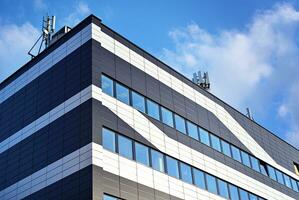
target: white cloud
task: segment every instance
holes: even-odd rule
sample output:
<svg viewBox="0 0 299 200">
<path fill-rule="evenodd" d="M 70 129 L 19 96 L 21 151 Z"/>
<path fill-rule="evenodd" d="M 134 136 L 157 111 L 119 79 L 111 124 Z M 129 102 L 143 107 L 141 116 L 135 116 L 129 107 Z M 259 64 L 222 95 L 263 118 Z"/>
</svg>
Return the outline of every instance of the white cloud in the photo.
<svg viewBox="0 0 299 200">
<path fill-rule="evenodd" d="M 17 70 L 21 66 L 25 63 L 30 60 L 30 58 L 27 53 L 37 39 L 39 35 L 39 30 L 33 26 L 29 23 L 25 23 L 20 26 L 14 24 L 4 25 L 0 25 L 0 82 L 4 79 L 10 74 Z"/>
<path fill-rule="evenodd" d="M 275 106 L 279 116 L 289 123 L 289 130 L 285 134 L 288 139 L 288 132 L 293 134 L 298 132 L 299 114 L 299 105 L 297 102 L 299 98 L 299 48 L 298 44 L 299 22 L 299 13 L 291 4 L 280 4 L 274 6 L 272 9 L 257 13 L 249 24 L 241 30 L 224 30 L 216 34 L 212 34 L 201 28 L 198 24 L 193 23 L 184 28 L 179 28 L 170 32 L 169 35 L 175 43 L 175 50 L 164 49 L 162 58 L 190 78 L 193 72 L 198 70 L 209 71 L 212 88 L 212 92 L 239 109 L 243 111 L 248 105 L 260 114 L 269 110 Z M 290 140 L 294 144 L 299 144 L 299 137 L 292 137 L 297 139 L 298 143 Z"/>
<path fill-rule="evenodd" d="M 76 4 L 73 12 L 68 15 L 65 20 L 65 24 L 69 26 L 73 26 L 77 24 L 79 22 L 85 17 L 89 15 L 91 12 L 91 10 L 87 3 L 81 1 Z"/>
<path fill-rule="evenodd" d="M 44 0 L 34 0 L 33 3 L 34 8 L 35 10 L 44 11 L 48 9 L 48 7 L 46 3 L 45 4 Z"/>
</svg>

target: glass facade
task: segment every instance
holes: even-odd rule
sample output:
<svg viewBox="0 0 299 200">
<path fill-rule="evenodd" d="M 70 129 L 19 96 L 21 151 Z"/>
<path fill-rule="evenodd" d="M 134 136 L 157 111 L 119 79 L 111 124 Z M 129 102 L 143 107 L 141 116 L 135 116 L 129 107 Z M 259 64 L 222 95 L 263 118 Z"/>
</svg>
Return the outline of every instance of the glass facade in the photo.
<svg viewBox="0 0 299 200">
<path fill-rule="evenodd" d="M 114 93 L 113 80 L 105 76 L 102 76 L 101 78 L 102 82 L 101 83 L 102 87 L 102 91 L 107 94 L 111 96 L 114 96 Z"/>
<path fill-rule="evenodd" d="M 200 131 L 200 140 L 202 143 L 207 145 L 210 146 L 210 142 L 209 133 L 203 129 L 200 129 L 199 133 Z"/>
<path fill-rule="evenodd" d="M 218 183 L 219 195 L 227 199 L 229 198 L 228 184 L 226 182 L 219 179 L 218 178 L 217 183 Z"/>
<path fill-rule="evenodd" d="M 211 135 L 210 139 L 211 137 L 211 144 L 212 148 L 220 152 L 221 152 L 221 147 L 220 140 L 217 136 Z"/>
<path fill-rule="evenodd" d="M 114 132 L 110 131 L 107 129 L 102 129 L 103 145 L 104 148 L 113 152 L 116 152 L 116 144 L 115 137 L 116 139 Z"/>
<path fill-rule="evenodd" d="M 192 182 L 192 175 L 191 168 L 190 166 L 183 163 L 180 163 L 181 174 L 182 180 L 188 183 L 192 184 L 193 180 Z"/>
<path fill-rule="evenodd" d="M 208 191 L 212 193 L 217 194 L 217 189 L 216 178 L 210 175 L 206 175 L 207 187 Z"/>
<path fill-rule="evenodd" d="M 193 138 L 197 140 L 199 140 L 198 129 L 196 125 L 191 122 L 187 121 L 187 123 L 188 135 Z"/>
<path fill-rule="evenodd" d="M 156 119 L 156 120 L 160 120 L 160 115 L 158 103 L 157 105 L 156 103 L 152 101 L 147 99 L 146 101 L 147 103 L 147 114 L 152 117 Z"/>
</svg>

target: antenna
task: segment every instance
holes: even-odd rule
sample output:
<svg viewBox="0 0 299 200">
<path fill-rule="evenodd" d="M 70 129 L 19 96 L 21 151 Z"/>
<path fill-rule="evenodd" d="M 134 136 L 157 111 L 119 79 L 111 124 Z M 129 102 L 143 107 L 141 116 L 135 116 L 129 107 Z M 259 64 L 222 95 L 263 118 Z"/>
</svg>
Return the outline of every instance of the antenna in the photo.
<svg viewBox="0 0 299 200">
<path fill-rule="evenodd" d="M 198 73 L 193 73 L 193 76 L 192 81 L 196 84 L 200 86 L 205 90 L 209 90 L 210 88 L 210 84 L 208 72 L 204 72 L 202 77 L 201 71 L 196 72 Z"/>
<path fill-rule="evenodd" d="M 250 110 L 251 109 L 247 107 L 246 110 L 246 115 L 250 120 L 254 120 Z"/>
<path fill-rule="evenodd" d="M 33 55 L 32 51 L 36 46 L 41 39 L 41 42 L 38 51 L 37 56 L 41 51 L 41 47 L 42 49 L 43 44 L 45 44 L 45 48 L 47 48 L 50 44 L 51 38 L 52 40 L 52 35 L 55 31 L 55 27 L 56 17 L 54 16 L 51 17 L 47 15 L 43 17 L 42 26 L 42 33 L 32 47 L 28 52 L 28 53 L 31 57 L 32 60 L 35 56 L 36 55 Z"/>
</svg>

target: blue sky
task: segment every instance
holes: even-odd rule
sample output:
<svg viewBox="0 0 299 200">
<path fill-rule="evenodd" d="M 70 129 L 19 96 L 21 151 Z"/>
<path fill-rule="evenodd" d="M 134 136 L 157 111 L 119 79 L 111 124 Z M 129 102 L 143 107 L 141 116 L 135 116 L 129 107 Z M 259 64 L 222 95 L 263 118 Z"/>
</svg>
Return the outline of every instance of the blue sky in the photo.
<svg viewBox="0 0 299 200">
<path fill-rule="evenodd" d="M 57 1 L 34 0 L 30 1 L 8 0 L 1 0 L 0 5 L 0 82 L 29 60 L 27 53 L 40 32 L 42 16 L 48 13 L 57 17 L 57 26 L 67 25 L 73 26 L 91 13 L 102 19 L 104 23 L 152 54 L 169 64 L 189 78 L 194 71 L 199 69 L 209 71 L 212 83 L 212 92 L 242 112 L 249 106 L 252 110 L 255 120 L 284 139 L 299 147 L 299 107 L 298 103 L 299 95 L 299 46 L 298 42 L 299 22 L 299 1 L 241 0 L 232 0 L 218 1 L 214 0 L 162 1 L 155 0 L 149 1 L 84 0 L 80 1 L 63 0 Z"/>
</svg>

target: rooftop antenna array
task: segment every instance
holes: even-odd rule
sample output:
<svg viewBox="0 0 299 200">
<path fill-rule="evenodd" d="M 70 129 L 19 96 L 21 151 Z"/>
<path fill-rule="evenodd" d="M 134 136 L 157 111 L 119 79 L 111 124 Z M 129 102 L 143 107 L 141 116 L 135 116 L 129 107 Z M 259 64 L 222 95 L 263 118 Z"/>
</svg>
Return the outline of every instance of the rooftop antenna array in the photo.
<svg viewBox="0 0 299 200">
<path fill-rule="evenodd" d="M 46 49 L 50 44 L 51 38 L 55 31 L 55 27 L 56 17 L 54 16 L 48 16 L 48 15 L 43 17 L 42 28 L 42 33 L 32 47 L 28 52 L 28 53 L 31 57 L 33 59 L 36 55 L 33 54 L 32 51 L 36 46 L 40 40 L 41 40 L 37 55 L 40 53 L 43 45 L 44 44 Z"/>
<path fill-rule="evenodd" d="M 193 73 L 193 76 L 192 81 L 196 84 L 203 88 L 205 90 L 209 90 L 210 88 L 210 84 L 208 72 L 204 72 L 203 75 L 203 77 L 201 71 L 196 72 L 198 73 Z"/>
</svg>

